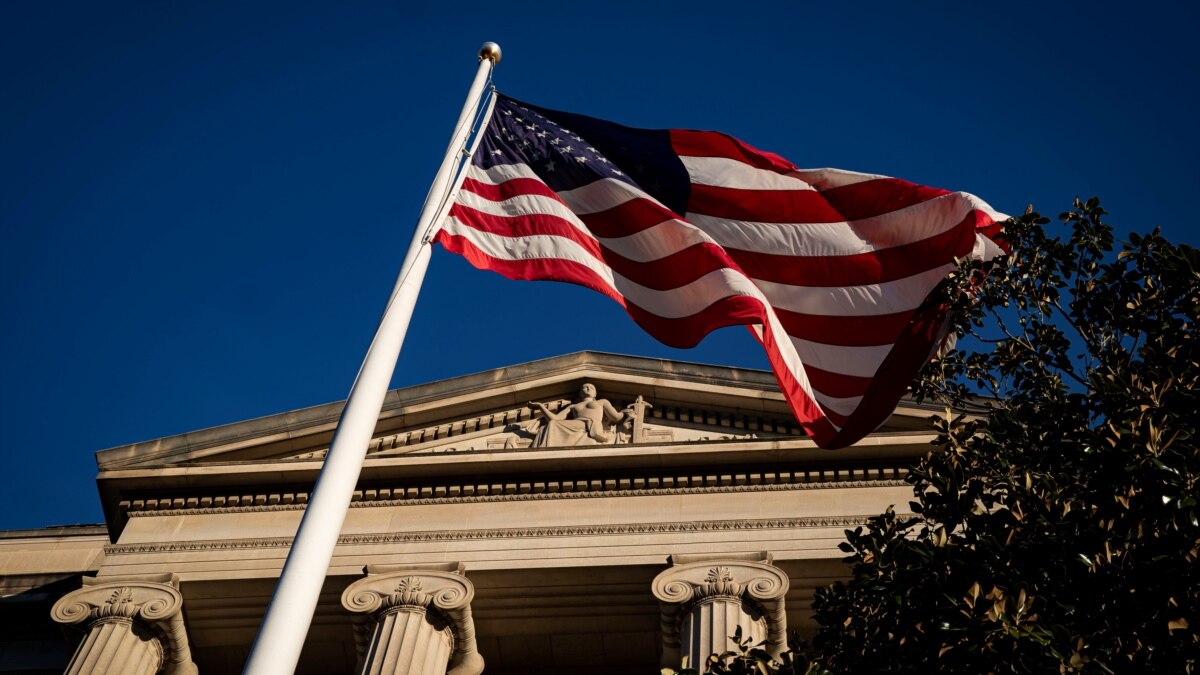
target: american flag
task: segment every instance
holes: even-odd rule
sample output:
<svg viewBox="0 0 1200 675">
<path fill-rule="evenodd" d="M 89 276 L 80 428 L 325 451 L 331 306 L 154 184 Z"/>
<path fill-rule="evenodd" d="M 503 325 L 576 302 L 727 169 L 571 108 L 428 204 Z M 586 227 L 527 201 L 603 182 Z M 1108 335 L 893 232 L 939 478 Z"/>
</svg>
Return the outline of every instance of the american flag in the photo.
<svg viewBox="0 0 1200 675">
<path fill-rule="evenodd" d="M 619 302 L 638 325 L 666 345 L 691 348 L 712 330 L 729 325 L 747 324 L 763 345 L 782 390 L 799 422 L 820 447 L 852 445 L 887 419 L 924 363 L 945 339 L 945 308 L 932 295 L 959 257 L 990 259 L 1002 251 L 994 240 L 1005 217 L 971 194 L 925 187 L 887 177 L 830 169 L 799 169 L 781 157 L 717 132 L 637 129 L 581 115 L 544 109 L 497 94 L 495 109 L 436 241 L 474 264 L 513 279 L 566 281 L 592 288 Z"/>
</svg>

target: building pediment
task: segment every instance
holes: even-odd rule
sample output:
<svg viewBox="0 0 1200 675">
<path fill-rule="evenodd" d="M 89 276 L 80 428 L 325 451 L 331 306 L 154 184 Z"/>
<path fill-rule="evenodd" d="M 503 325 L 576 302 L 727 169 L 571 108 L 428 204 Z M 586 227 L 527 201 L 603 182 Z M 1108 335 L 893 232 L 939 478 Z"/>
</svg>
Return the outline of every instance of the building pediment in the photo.
<svg viewBox="0 0 1200 675">
<path fill-rule="evenodd" d="M 382 458 L 418 454 L 461 454 L 538 447 L 576 447 L 581 453 L 605 445 L 724 443 L 729 441 L 772 440 L 805 437 L 778 391 L 773 375 L 768 372 L 590 352 L 582 352 L 390 391 L 387 395 L 367 457 Z M 314 461 L 326 453 L 344 403 L 338 402 L 97 452 L 100 471 Z M 543 403 L 551 414 L 561 414 L 578 400 L 577 390 L 587 381 L 597 388 L 596 396 L 630 419 L 606 431 L 606 440 L 549 438 L 538 439 L 539 429 L 548 419 L 533 403 Z M 929 410 L 904 405 L 879 432 L 925 430 Z"/>
<path fill-rule="evenodd" d="M 589 352 L 582 352 L 390 391 L 387 395 L 360 474 L 357 498 L 371 503 L 398 499 L 523 498 L 521 494 L 602 493 L 613 490 L 709 489 L 743 486 L 894 478 L 901 467 L 927 451 L 932 436 L 927 419 L 934 410 L 904 403 L 881 429 L 852 447 L 834 451 L 818 449 L 795 421 L 770 372 Z M 333 403 L 98 452 L 98 484 L 108 523 L 114 534 L 124 526 L 126 514 L 200 509 L 296 509 L 305 504 L 331 442 L 344 404 Z"/>
</svg>

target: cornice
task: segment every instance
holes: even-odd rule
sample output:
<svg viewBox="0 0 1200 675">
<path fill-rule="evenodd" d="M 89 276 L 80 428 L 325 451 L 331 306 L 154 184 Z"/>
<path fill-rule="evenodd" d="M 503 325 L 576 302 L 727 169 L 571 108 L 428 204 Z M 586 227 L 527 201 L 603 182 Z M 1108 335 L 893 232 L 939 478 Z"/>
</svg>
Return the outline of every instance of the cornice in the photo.
<svg viewBox="0 0 1200 675">
<path fill-rule="evenodd" d="M 484 484 L 464 484 L 367 489 L 355 492 L 350 508 L 392 507 L 422 504 L 450 504 L 692 494 L 758 492 L 824 489 L 889 487 L 904 486 L 905 469 L 888 467 L 859 470 L 814 469 L 809 471 L 728 473 L 703 471 L 703 475 L 630 477 L 569 480 L 508 481 Z M 193 515 L 302 510 L 306 508 L 307 493 L 260 493 L 247 495 L 137 499 L 120 502 L 121 509 L 129 517 L 150 517 L 158 515 Z M 839 479 L 843 474 L 862 476 L 856 479 Z"/>
<path fill-rule="evenodd" d="M 470 529 L 451 531 L 424 531 L 345 535 L 338 536 L 338 545 L 347 546 L 441 541 L 458 541 L 487 539 L 534 538 L 672 533 L 685 533 L 810 528 L 840 528 L 861 525 L 872 515 L 835 516 L 759 519 L 716 520 L 704 521 L 512 528 Z M 159 543 L 115 544 L 104 547 L 106 555 L 273 548 L 289 548 L 294 540 L 290 537 L 207 540 Z"/>
</svg>

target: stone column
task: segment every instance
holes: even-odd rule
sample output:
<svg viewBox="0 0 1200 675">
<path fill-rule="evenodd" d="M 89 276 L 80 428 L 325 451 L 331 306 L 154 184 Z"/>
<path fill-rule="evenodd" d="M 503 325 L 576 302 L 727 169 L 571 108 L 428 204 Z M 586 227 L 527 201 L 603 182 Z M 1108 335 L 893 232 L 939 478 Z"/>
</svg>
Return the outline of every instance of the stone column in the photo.
<svg viewBox="0 0 1200 675">
<path fill-rule="evenodd" d="M 181 612 L 182 600 L 176 577 L 168 574 L 143 577 L 84 577 L 82 588 L 66 595 L 53 606 L 51 613 L 56 622 L 84 629 L 86 633 L 66 670 L 66 675 L 154 675 L 160 672 L 166 675 L 196 675 L 197 669 L 192 660 Z"/>
<path fill-rule="evenodd" d="M 737 645 L 731 638 L 740 627 L 743 639 L 750 639 L 756 645 L 765 641 L 764 648 L 775 657 L 786 649 L 786 616 L 784 610 L 784 597 L 789 587 L 788 576 L 772 564 L 770 557 L 764 554 L 756 560 L 729 558 L 707 558 L 696 556 L 672 556 L 672 567 L 657 575 L 652 585 L 654 595 L 660 601 L 661 623 L 664 640 L 663 666 L 677 668 L 681 665 L 702 670 L 709 655 L 737 649 Z"/>
<path fill-rule="evenodd" d="M 366 577 L 350 585 L 342 595 L 342 606 L 356 614 L 355 630 L 359 656 L 358 675 L 477 675 L 483 671 L 483 657 L 477 652 L 470 606 L 475 587 L 464 577 L 462 564 L 454 563 L 443 566 L 366 566 Z"/>
</svg>

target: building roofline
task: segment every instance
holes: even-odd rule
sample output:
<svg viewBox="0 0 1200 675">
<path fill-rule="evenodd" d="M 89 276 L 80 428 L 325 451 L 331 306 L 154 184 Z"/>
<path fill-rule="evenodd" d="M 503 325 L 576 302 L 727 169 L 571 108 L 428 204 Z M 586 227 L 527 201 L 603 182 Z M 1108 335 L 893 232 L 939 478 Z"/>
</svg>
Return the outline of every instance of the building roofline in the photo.
<svg viewBox="0 0 1200 675">
<path fill-rule="evenodd" d="M 0 540 L 43 538 L 76 537 L 97 536 L 102 535 L 107 538 L 109 533 L 107 525 L 103 524 L 80 524 L 76 525 L 67 525 L 49 526 L 41 528 L 0 530 Z"/>
<path fill-rule="evenodd" d="M 612 372 L 665 376 L 682 381 L 716 381 L 764 391 L 779 392 L 773 372 L 763 370 L 585 350 L 389 390 L 384 398 L 383 412 L 434 399 L 465 394 L 493 387 L 499 383 L 511 384 L 534 379 L 558 372 L 601 365 Z M 97 464 L 101 467 L 142 457 L 185 452 L 233 443 L 249 442 L 323 424 L 336 424 L 345 405 L 345 400 L 331 402 L 104 449 L 95 453 Z"/>
</svg>

